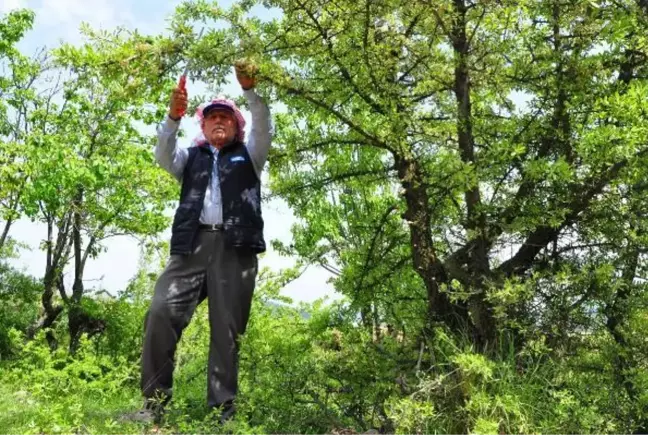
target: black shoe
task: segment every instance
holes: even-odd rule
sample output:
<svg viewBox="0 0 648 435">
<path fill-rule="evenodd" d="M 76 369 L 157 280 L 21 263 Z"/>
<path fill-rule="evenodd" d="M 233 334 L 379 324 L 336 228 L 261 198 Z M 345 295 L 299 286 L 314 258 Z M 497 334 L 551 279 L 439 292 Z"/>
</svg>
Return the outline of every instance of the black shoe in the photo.
<svg viewBox="0 0 648 435">
<path fill-rule="evenodd" d="M 224 425 L 225 423 L 233 418 L 236 412 L 236 410 L 235 406 L 233 402 L 227 402 L 218 407 L 221 411 L 220 418 L 219 420 L 221 425 Z"/>
<path fill-rule="evenodd" d="M 210 405 L 211 412 L 215 413 L 214 416 L 218 418 L 218 424 L 224 424 L 233 419 L 236 412 L 236 408 L 233 402 L 229 401 L 218 405 Z"/>
</svg>

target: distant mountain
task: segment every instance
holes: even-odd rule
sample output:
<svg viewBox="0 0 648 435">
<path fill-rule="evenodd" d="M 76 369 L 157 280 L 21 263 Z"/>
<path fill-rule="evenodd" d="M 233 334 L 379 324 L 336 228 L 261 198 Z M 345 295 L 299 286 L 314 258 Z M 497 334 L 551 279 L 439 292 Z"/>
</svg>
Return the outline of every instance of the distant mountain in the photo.
<svg viewBox="0 0 648 435">
<path fill-rule="evenodd" d="M 299 313 L 301 317 L 307 320 L 311 318 L 310 314 L 302 310 L 298 310 L 298 308 L 282 303 L 274 301 L 273 301 L 266 302 L 266 305 L 269 306 L 275 310 L 281 308 L 285 309 L 287 308 L 295 311 L 299 311 Z"/>
</svg>

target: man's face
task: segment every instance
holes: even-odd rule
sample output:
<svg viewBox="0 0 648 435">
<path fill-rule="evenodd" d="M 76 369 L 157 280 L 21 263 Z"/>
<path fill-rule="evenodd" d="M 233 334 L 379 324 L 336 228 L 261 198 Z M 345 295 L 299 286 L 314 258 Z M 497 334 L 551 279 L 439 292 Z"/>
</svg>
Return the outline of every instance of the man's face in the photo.
<svg viewBox="0 0 648 435">
<path fill-rule="evenodd" d="M 209 143 L 217 148 L 221 148 L 234 140 L 237 132 L 237 124 L 234 115 L 231 111 L 224 109 L 213 109 L 204 116 L 203 132 L 205 137 Z"/>
</svg>

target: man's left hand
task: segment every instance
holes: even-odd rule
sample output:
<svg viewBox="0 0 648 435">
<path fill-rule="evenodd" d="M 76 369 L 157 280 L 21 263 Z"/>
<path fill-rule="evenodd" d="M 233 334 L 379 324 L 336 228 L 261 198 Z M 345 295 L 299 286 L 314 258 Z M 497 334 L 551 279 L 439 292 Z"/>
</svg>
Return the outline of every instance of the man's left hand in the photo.
<svg viewBox="0 0 648 435">
<path fill-rule="evenodd" d="M 253 62 L 246 60 L 240 60 L 235 63 L 235 70 L 237 79 L 243 90 L 248 90 L 254 88 L 256 85 L 256 74 L 258 71 L 258 67 Z"/>
</svg>

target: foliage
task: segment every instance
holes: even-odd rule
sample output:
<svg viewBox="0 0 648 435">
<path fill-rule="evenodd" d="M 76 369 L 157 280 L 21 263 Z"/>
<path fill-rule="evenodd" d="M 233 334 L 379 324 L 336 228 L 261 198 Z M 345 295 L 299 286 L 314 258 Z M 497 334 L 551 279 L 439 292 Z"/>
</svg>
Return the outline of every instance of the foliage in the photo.
<svg viewBox="0 0 648 435">
<path fill-rule="evenodd" d="M 38 318 L 39 296 L 41 289 L 41 282 L 26 274 L 17 271 L 0 261 L 0 361 L 14 357 L 16 350 L 12 347 L 11 330 L 25 331 Z"/>
<path fill-rule="evenodd" d="M 0 220 L 4 222 L 0 235 L 0 258 L 5 258 L 15 253 L 16 242 L 9 235 L 10 226 L 18 217 L 17 209 L 20 196 L 19 188 L 22 180 L 22 164 L 25 158 L 23 147 L 18 146 L 13 136 L 12 132 L 15 127 L 8 116 L 15 107 L 32 98 L 32 94 L 23 89 L 14 89 L 12 81 L 23 81 L 27 71 L 30 67 L 29 62 L 17 49 L 15 45 L 32 26 L 34 18 L 34 13 L 28 10 L 17 10 L 0 19 L 0 64 L 3 68 L 0 78 L 0 130 Z M 25 115 L 23 112 L 18 118 Z"/>
<path fill-rule="evenodd" d="M 82 283 L 86 260 L 102 254 L 102 241 L 121 233 L 151 239 L 169 224 L 163 212 L 176 196 L 177 186 L 153 165 L 150 137 L 139 128 L 159 121 L 182 58 L 190 59 L 193 76 L 218 88 L 225 84 L 236 59 L 249 56 L 259 64 L 259 92 L 275 104 L 276 136 L 270 158 L 270 194 L 284 199 L 297 218 L 291 243 L 272 242 L 275 250 L 329 270 L 342 302 L 296 306 L 280 297 L 280 289 L 299 272 L 261 273 L 250 325 L 241 345 L 239 414 L 225 429 L 204 406 L 208 334 L 206 306 L 200 306 L 184 336 L 177 356 L 176 395 L 161 432 L 320 433 L 324 432 L 443 433 L 607 433 L 648 431 L 646 244 L 647 92 L 646 1 L 630 0 L 603 3 L 553 0 L 411 2 L 383 0 L 321 2 L 312 0 L 242 0 L 225 9 L 214 2 L 199 0 L 180 4 L 171 19 L 170 35 L 143 36 L 137 32 L 84 30 L 87 40 L 80 46 L 65 45 L 29 60 L 14 47 L 34 20 L 30 11 L 14 12 L 0 20 L 0 59 L 5 69 L 0 78 L 0 215 L 0 259 L 16 253 L 11 224 L 23 216 L 47 225 L 45 274 L 37 279 L 6 268 L 0 271 L 0 352 L 0 426 L 14 432 L 140 432 L 152 429 L 119 422 L 119 414 L 139 405 L 138 376 L 142 321 L 158 269 L 145 267 L 124 292 L 111 296 L 95 294 Z M 203 39 L 194 37 L 198 21 L 208 24 Z M 72 289 L 62 280 L 65 269 L 71 269 Z"/>
<path fill-rule="evenodd" d="M 68 316 L 71 351 L 75 348 L 81 334 L 102 328 L 101 321 L 88 312 L 84 300 L 84 270 L 88 259 L 95 258 L 104 249 L 103 244 L 109 238 L 121 235 L 150 238 L 163 231 L 169 221 L 164 213 L 177 191 L 177 185 L 153 164 L 151 137 L 140 128 L 162 118 L 170 82 L 164 71 L 171 67 L 160 61 L 161 53 L 172 53 L 174 49 L 164 38 L 143 37 L 136 32 L 96 32 L 86 29 L 86 43 L 80 46 L 64 45 L 30 59 L 14 53 L 7 64 L 10 73 L 4 83 L 7 120 L 1 142 L 0 156 L 4 161 L 2 191 L 4 229 L 0 249 L 5 245 L 12 223 L 23 217 L 47 226 L 47 237 L 41 247 L 45 254 L 45 270 L 43 278 L 43 314 L 33 326 L 31 334 L 56 322 L 62 311 Z M 67 289 L 63 274 L 71 268 L 72 289 Z M 56 346 L 56 338 L 49 334 L 50 345 Z"/>
<path fill-rule="evenodd" d="M 390 336 L 377 341 L 363 329 L 352 325 L 344 304 L 302 306 L 302 310 L 268 303 L 268 290 L 280 277 L 266 275 L 254 301 L 252 322 L 242 344 L 239 411 L 235 420 L 222 427 L 205 406 L 206 361 L 209 337 L 206 304 L 201 305 L 181 341 L 176 368 L 176 392 L 163 425 L 159 429 L 161 433 L 329 433 L 342 430 L 362 433 L 373 429 L 390 433 L 624 433 L 632 430 L 633 423 L 625 417 L 631 405 L 615 385 L 611 340 L 592 336 L 589 350 L 563 358 L 554 358 L 543 343 L 531 343 L 518 353 L 511 348 L 501 350 L 498 360 L 476 353 L 470 340 L 458 340 L 440 332 L 425 354 Z M 51 353 L 43 332 L 29 342 L 16 330 L 11 335 L 20 357 L 2 365 L 0 426 L 13 433 L 145 433 L 150 427 L 121 422 L 120 415 L 139 406 L 139 359 L 118 343 L 116 352 L 101 338 L 83 339 L 77 353 L 71 357 L 63 348 Z M 133 306 L 113 310 L 141 335 L 141 319 L 132 315 Z"/>
<path fill-rule="evenodd" d="M 68 433 L 72 431 L 116 433 L 122 430 L 128 430 L 128 426 L 117 428 L 113 413 L 118 412 L 124 402 L 135 394 L 134 389 L 124 389 L 126 381 L 136 376 L 138 367 L 128 363 L 122 358 L 115 361 L 94 352 L 93 345 L 84 339 L 77 357 L 71 358 L 64 349 L 51 353 L 42 331 L 35 340 L 30 341 L 22 347 L 19 360 L 3 371 L 3 392 L 1 426 L 7 431 L 26 433 Z M 93 421 L 93 427 L 87 427 L 88 416 Z"/>
<path fill-rule="evenodd" d="M 598 349 L 614 347 L 618 355 L 610 361 L 615 387 L 630 405 L 622 411 L 639 432 L 648 428 L 640 387 L 647 360 L 637 352 L 630 326 L 635 310 L 645 310 L 646 222 L 644 217 L 648 119 L 645 114 L 647 53 L 645 1 L 604 3 L 533 0 L 521 2 L 471 2 L 333 1 L 239 1 L 227 10 L 205 1 L 187 2 L 176 13 L 176 29 L 187 29 L 197 20 L 221 20 L 229 25 L 209 32 L 204 41 L 226 40 L 215 57 L 197 59 L 197 68 L 221 78 L 222 66 L 243 55 L 257 60 L 267 96 L 282 103 L 286 110 L 277 116 L 278 133 L 271 160 L 271 189 L 289 204 L 298 219 L 292 243 L 279 249 L 325 267 L 335 275 L 336 289 L 347 296 L 365 328 L 377 330 L 383 323 L 427 348 L 440 329 L 454 337 L 472 337 L 476 352 L 495 357 L 511 344 L 518 353 L 529 342 L 543 336 L 556 357 L 588 350 L 588 337 L 599 337 Z M 268 20 L 252 14 L 253 9 L 266 7 L 275 11 Z M 480 420 L 482 429 L 493 427 L 488 420 Z"/>
</svg>

